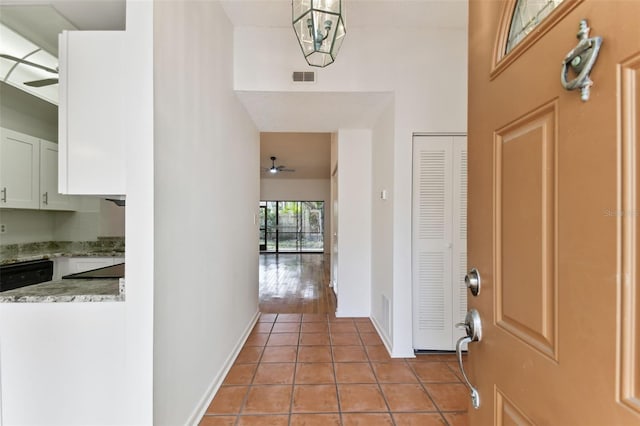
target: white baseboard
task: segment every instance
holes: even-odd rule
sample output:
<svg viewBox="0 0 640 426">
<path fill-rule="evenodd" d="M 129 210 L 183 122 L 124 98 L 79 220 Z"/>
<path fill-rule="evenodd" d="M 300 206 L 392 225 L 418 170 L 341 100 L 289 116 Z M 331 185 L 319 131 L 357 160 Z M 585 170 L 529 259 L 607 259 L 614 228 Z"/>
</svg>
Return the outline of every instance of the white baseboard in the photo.
<svg viewBox="0 0 640 426">
<path fill-rule="evenodd" d="M 260 315 L 260 311 L 256 311 L 255 315 L 246 328 L 235 346 L 233 351 L 227 358 L 220 372 L 212 381 L 207 390 L 199 402 L 186 423 L 188 425 L 197 426 L 223 382 L 227 374 L 233 365 L 237 357 L 258 320 Z"/>
<path fill-rule="evenodd" d="M 415 355 L 412 349 L 410 352 L 404 353 L 393 353 L 391 342 L 389 342 L 389 338 L 386 334 L 382 332 L 382 328 L 378 322 L 375 317 L 371 317 L 372 323 L 378 334 L 381 338 L 386 349 L 392 358 L 415 358 Z"/>
</svg>

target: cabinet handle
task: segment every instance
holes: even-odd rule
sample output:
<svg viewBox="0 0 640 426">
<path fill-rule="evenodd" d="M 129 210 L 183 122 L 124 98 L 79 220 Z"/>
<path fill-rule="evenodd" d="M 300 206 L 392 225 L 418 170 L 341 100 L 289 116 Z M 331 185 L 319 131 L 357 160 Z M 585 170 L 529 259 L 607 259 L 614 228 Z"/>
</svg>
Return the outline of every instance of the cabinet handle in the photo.
<svg viewBox="0 0 640 426">
<path fill-rule="evenodd" d="M 44 205 L 48 205 L 48 192 L 45 192 L 43 195 L 43 203 Z"/>
<path fill-rule="evenodd" d="M 5 203 L 7 202 L 7 188 L 5 187 L 3 187 L 1 191 L 0 191 L 2 195 L 1 196 L 1 201 Z"/>
</svg>

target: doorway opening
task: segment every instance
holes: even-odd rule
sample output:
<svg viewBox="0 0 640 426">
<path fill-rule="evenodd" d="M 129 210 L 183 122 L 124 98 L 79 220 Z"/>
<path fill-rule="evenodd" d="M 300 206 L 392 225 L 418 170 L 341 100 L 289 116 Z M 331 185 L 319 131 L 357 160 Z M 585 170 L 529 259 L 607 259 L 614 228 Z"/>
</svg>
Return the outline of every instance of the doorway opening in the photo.
<svg viewBox="0 0 640 426">
<path fill-rule="evenodd" d="M 260 201 L 260 251 L 267 253 L 324 253 L 324 201 L 284 201 L 278 200 L 276 201 Z"/>
</svg>

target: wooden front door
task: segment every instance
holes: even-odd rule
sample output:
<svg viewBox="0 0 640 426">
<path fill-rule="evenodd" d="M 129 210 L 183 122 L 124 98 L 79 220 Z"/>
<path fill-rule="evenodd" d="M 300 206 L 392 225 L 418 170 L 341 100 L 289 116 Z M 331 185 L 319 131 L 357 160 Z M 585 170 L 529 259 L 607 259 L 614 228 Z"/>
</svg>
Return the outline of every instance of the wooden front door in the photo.
<svg viewBox="0 0 640 426">
<path fill-rule="evenodd" d="M 468 296 L 468 307 L 478 309 L 483 325 L 482 340 L 469 344 L 469 356 L 465 362 L 471 382 L 479 388 L 480 409 L 469 409 L 470 425 L 640 425 L 640 291 L 636 269 L 640 241 L 635 224 L 640 213 L 638 158 L 640 104 L 640 0 L 565 0 L 508 53 L 504 53 L 514 7 L 514 1 L 471 0 L 469 6 L 469 128 L 468 265 L 481 271 L 482 287 L 478 297 Z M 594 83 L 588 101 L 582 101 L 579 91 L 565 91 L 560 82 L 562 60 L 576 45 L 580 20 L 586 19 L 593 35 L 603 37 L 602 49 L 591 74 Z"/>
</svg>

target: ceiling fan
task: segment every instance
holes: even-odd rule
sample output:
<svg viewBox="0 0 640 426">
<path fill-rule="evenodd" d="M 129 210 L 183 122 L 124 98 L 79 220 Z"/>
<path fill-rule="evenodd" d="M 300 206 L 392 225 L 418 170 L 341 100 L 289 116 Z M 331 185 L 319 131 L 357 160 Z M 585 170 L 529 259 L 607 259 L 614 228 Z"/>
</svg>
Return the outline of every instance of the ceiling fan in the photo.
<svg viewBox="0 0 640 426">
<path fill-rule="evenodd" d="M 273 174 L 276 174 L 280 172 L 295 172 L 295 169 L 290 169 L 283 165 L 275 166 L 275 162 L 277 158 L 275 156 L 271 156 L 270 159 L 272 161 L 272 165 L 270 168 L 266 168 L 263 170 Z"/>
<path fill-rule="evenodd" d="M 10 55 L 4 54 L 0 54 L 0 58 L 7 59 L 16 62 L 16 67 L 18 64 L 22 64 L 43 70 L 53 74 L 58 74 L 58 70 L 20 58 Z M 48 79 L 43 79 L 26 82 L 22 83 L 28 86 L 35 87 L 41 87 L 56 84 L 59 82 L 58 78 L 46 78 Z"/>
</svg>

